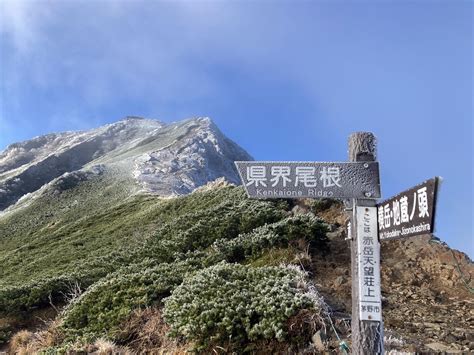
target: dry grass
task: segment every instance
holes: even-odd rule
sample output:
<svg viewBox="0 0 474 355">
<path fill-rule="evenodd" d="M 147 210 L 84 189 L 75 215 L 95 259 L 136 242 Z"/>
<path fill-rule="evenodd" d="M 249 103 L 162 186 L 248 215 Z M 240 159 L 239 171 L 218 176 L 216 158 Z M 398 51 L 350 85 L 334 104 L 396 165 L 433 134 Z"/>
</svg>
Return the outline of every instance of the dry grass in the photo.
<svg viewBox="0 0 474 355">
<path fill-rule="evenodd" d="M 59 321 L 50 321 L 48 324 L 46 329 L 34 333 L 27 330 L 22 330 L 13 335 L 10 342 L 9 349 L 9 353 L 16 354 L 35 354 L 45 348 L 57 345 L 63 340 L 61 332 L 58 329 Z"/>
<path fill-rule="evenodd" d="M 10 341 L 9 353 L 20 354 L 29 354 L 32 349 L 31 345 L 34 340 L 34 333 L 26 330 L 22 330 L 13 335 Z"/>
<path fill-rule="evenodd" d="M 275 339 L 265 339 L 263 340 L 259 340 L 252 342 L 248 342 L 245 347 L 236 349 L 235 344 L 230 342 L 217 344 L 212 344 L 205 350 L 197 353 L 202 354 L 217 355 L 238 354 L 267 355 L 271 354 L 276 355 L 303 354 L 316 354 L 311 351 L 311 346 L 308 342 L 305 348 L 298 347 L 297 345 L 286 342 L 281 342 Z"/>
<path fill-rule="evenodd" d="M 290 246 L 294 247 L 296 251 L 295 254 L 295 258 L 293 261 L 294 264 L 300 265 L 303 269 L 307 269 L 311 267 L 312 259 L 310 252 L 310 246 L 308 242 L 303 238 L 298 238 L 298 239 L 290 242 Z"/>
<path fill-rule="evenodd" d="M 129 355 L 136 354 L 132 350 L 124 346 L 120 346 L 109 340 L 104 338 L 99 338 L 92 344 L 86 346 L 87 353 L 92 353 L 98 355 Z"/>
<path fill-rule="evenodd" d="M 184 354 L 188 352 L 189 344 L 180 344 L 175 340 L 168 337 L 169 327 L 163 320 L 161 310 L 155 307 L 147 307 L 147 308 L 135 310 L 126 322 L 121 325 L 122 330 L 118 337 L 131 348 L 139 353 L 166 354 Z"/>
<path fill-rule="evenodd" d="M 62 340 L 61 335 L 57 328 L 58 322 L 52 322 L 49 327 L 45 330 L 34 333 L 26 330 L 22 330 L 18 332 L 12 337 L 8 353 L 19 355 L 31 355 L 36 354 L 45 349 L 59 344 Z M 93 353 L 99 355 L 131 355 L 136 353 L 126 347 L 117 345 L 111 341 L 103 338 L 99 338 L 92 344 L 85 346 L 86 347 L 80 346 L 81 350 L 85 349 L 87 353 Z M 76 351 L 71 349 L 72 353 Z"/>
<path fill-rule="evenodd" d="M 299 311 L 298 313 L 288 319 L 287 324 L 288 334 L 288 338 L 294 340 L 299 338 L 300 342 L 304 344 L 311 342 L 311 338 L 314 333 L 321 329 L 325 329 L 326 327 L 321 317 L 320 313 L 313 310 L 304 309 Z"/>
</svg>

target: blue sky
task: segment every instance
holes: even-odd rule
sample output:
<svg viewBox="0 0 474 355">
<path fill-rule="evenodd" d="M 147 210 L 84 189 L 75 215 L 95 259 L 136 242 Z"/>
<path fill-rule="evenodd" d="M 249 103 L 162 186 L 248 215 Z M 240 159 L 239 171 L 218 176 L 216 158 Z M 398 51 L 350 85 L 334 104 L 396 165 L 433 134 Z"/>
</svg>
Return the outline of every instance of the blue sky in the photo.
<svg viewBox="0 0 474 355">
<path fill-rule="evenodd" d="M 0 150 L 11 143 L 49 132 L 90 128 L 115 121 L 127 115 L 138 115 L 170 122 L 194 116 L 210 116 L 226 134 L 250 152 L 256 159 L 287 160 L 343 161 L 347 159 L 347 136 L 354 131 L 372 131 L 378 136 L 383 196 L 389 197 L 430 177 L 442 176 L 444 181 L 439 199 L 436 234 L 452 246 L 474 256 L 473 209 L 473 66 L 472 1 L 190 1 L 186 2 L 130 1 L 2 1 L 1 5 L 1 77 Z"/>
</svg>

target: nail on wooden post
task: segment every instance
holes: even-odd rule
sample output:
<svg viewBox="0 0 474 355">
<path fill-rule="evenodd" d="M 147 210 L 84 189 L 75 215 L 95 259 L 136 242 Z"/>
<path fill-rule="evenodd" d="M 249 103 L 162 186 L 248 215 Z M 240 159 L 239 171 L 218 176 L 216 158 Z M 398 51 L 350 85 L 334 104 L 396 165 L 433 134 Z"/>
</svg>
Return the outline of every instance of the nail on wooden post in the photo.
<svg viewBox="0 0 474 355">
<path fill-rule="evenodd" d="M 352 203 L 351 230 L 352 230 L 351 251 L 352 293 L 352 318 L 351 325 L 352 354 L 383 354 L 383 322 L 369 321 L 360 321 L 359 312 L 359 297 L 360 293 L 359 286 L 357 243 L 357 229 L 356 206 L 363 206 L 372 207 L 376 204 L 375 200 L 354 199 Z M 351 162 L 372 161 L 376 161 L 376 138 L 371 132 L 355 132 L 349 138 L 349 159 Z"/>
</svg>

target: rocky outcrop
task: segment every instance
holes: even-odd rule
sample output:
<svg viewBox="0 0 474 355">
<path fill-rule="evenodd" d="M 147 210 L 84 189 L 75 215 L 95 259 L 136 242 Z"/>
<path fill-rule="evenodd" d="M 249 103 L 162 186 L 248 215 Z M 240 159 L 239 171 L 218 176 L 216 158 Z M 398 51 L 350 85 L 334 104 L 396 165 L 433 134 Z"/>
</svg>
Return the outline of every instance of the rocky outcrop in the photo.
<svg viewBox="0 0 474 355">
<path fill-rule="evenodd" d="M 187 128 L 188 132 L 168 146 L 161 149 L 147 152 L 135 159 L 135 166 L 134 175 L 137 180 L 146 190 L 167 195 L 171 186 L 171 194 L 186 194 L 203 185 L 220 177 L 224 177 L 230 182 L 238 184 L 240 180 L 235 173 L 234 160 L 248 160 L 252 159 L 244 150 L 224 136 L 209 118 L 201 118 L 191 122 Z"/>
<path fill-rule="evenodd" d="M 425 236 L 420 236 L 400 240 L 384 241 L 381 246 L 381 269 L 383 313 L 387 344 L 395 344 L 391 348 L 406 351 L 436 353 L 471 353 L 474 349 L 474 264 L 466 254 L 452 249 L 438 240 Z M 314 260 L 314 280 L 331 304 L 336 315 L 342 320 L 350 318 L 351 310 L 351 293 L 350 248 L 348 242 L 343 240 L 346 235 L 345 224 L 347 217 L 341 205 L 334 205 L 318 214 L 333 226 L 334 231 L 329 233 L 331 251 L 326 257 Z"/>
</svg>

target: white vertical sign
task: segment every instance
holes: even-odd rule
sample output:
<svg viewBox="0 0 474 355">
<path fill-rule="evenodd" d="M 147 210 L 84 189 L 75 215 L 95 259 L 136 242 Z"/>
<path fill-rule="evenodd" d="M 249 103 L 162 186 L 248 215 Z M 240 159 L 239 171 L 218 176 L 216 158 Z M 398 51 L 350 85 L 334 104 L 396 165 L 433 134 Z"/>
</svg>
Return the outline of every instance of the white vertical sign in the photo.
<svg viewBox="0 0 474 355">
<path fill-rule="evenodd" d="M 357 217 L 357 237 L 358 259 L 359 291 L 359 306 L 360 320 L 382 321 L 381 291 L 380 280 L 380 244 L 378 240 L 377 211 L 377 207 L 362 207 L 358 206 L 356 211 Z"/>
</svg>

